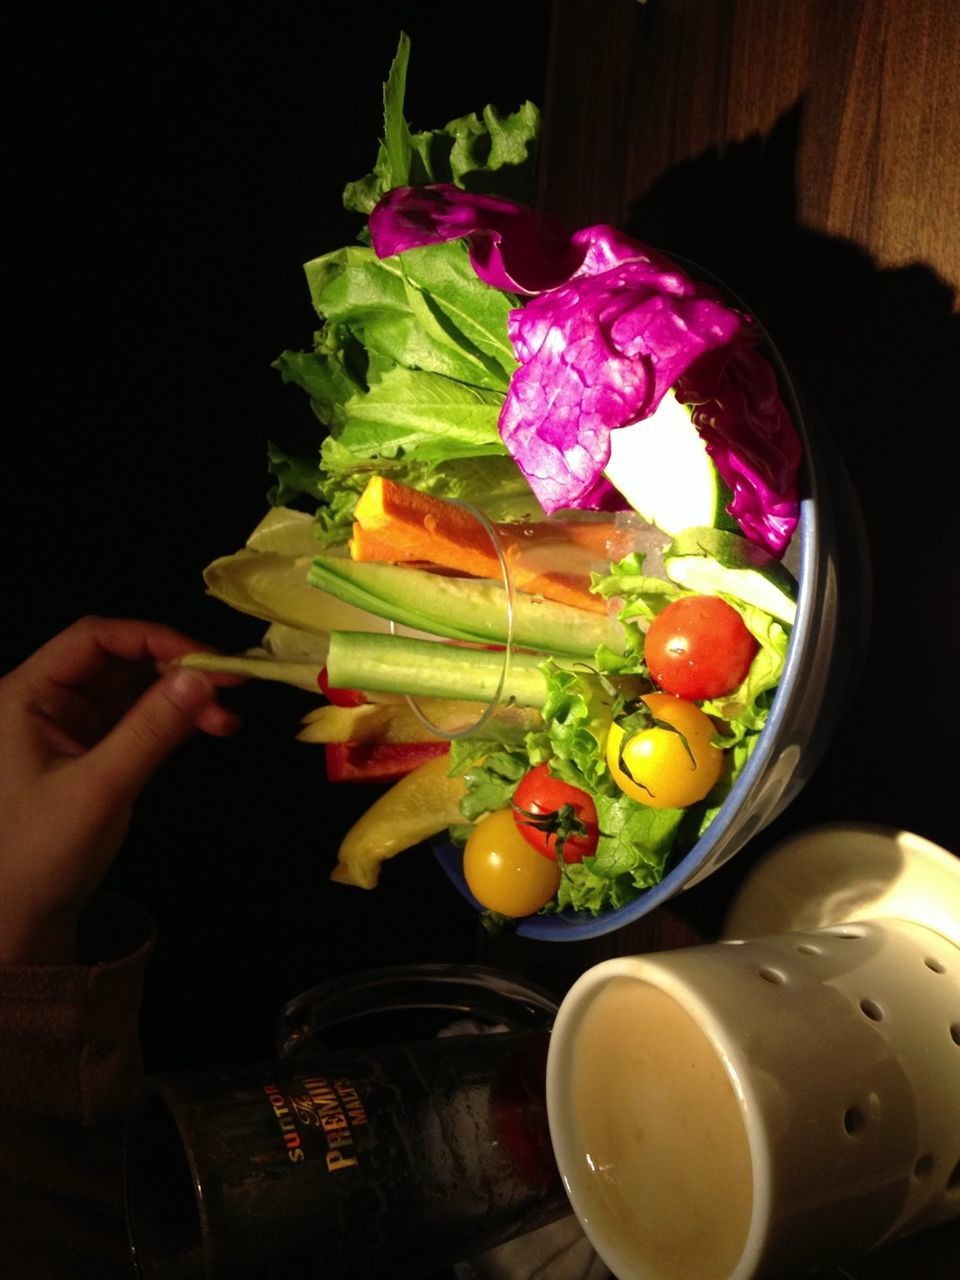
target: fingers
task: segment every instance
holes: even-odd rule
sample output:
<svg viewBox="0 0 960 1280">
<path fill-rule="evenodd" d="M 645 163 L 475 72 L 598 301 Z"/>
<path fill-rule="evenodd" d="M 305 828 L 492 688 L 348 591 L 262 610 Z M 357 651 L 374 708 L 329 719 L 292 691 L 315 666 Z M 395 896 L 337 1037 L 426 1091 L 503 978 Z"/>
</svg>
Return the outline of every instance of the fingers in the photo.
<svg viewBox="0 0 960 1280">
<path fill-rule="evenodd" d="M 99 797 L 104 804 L 130 802 L 161 762 L 196 730 L 215 736 L 231 735 L 240 725 L 240 717 L 217 704 L 214 685 L 228 683 L 176 665 L 177 659 L 203 647 L 190 637 L 163 625 L 132 620 L 91 617 L 80 620 L 52 639 L 11 675 L 43 727 L 46 743 L 61 755 L 77 755 L 89 747 L 85 761 L 77 763 L 91 783 L 100 781 Z M 88 724 L 81 723 L 77 708 L 86 712 Z"/>
<path fill-rule="evenodd" d="M 196 721 L 196 727 L 202 732 L 210 736 L 219 737 L 229 736 L 236 732 L 242 725 L 242 720 L 240 716 L 217 703 L 213 702 L 201 712 Z"/>
<path fill-rule="evenodd" d="M 169 663 L 189 652 L 210 648 L 180 632 L 161 624 L 118 618 L 87 617 L 78 621 L 42 646 L 23 666 L 32 676 L 67 685 L 80 684 L 99 674 L 112 660 L 118 659 L 130 662 L 153 665 Z"/>
<path fill-rule="evenodd" d="M 215 691 L 210 681 L 200 672 L 179 668 L 168 672 L 146 691 L 115 726 L 86 756 L 86 765 L 103 779 L 118 798 L 134 797 L 159 765 L 198 728 L 221 735 L 236 726 L 236 718 L 215 703 Z"/>
</svg>

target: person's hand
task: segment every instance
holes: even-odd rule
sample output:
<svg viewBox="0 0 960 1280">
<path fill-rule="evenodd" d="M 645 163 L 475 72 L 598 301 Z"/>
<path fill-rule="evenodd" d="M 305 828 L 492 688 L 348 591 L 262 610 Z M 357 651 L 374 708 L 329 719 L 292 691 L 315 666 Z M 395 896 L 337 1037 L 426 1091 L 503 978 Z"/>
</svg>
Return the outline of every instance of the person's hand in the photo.
<svg viewBox="0 0 960 1280">
<path fill-rule="evenodd" d="M 86 618 L 63 631 L 0 681 L 0 740 L 4 765 L 0 773 L 0 964 L 60 964 L 74 961 L 78 921 L 89 898 L 120 848 L 129 824 L 133 804 L 145 782 L 174 749 L 196 730 L 223 737 L 238 728 L 239 718 L 218 704 L 212 681 L 197 671 L 164 667 L 181 656 L 204 647 L 169 627 L 123 619 Z"/>
</svg>

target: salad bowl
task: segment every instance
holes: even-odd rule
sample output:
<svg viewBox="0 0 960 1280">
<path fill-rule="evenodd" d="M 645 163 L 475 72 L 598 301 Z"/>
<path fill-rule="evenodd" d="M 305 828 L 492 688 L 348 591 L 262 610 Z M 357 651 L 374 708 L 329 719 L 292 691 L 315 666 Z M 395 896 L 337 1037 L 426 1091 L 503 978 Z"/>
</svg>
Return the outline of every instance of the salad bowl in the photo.
<svg viewBox="0 0 960 1280">
<path fill-rule="evenodd" d="M 271 624 L 260 646 L 237 659 L 191 654 L 192 665 L 291 683 L 326 699 L 305 717 L 297 739 L 325 747 L 328 782 L 391 782 L 341 840 L 331 880 L 371 891 L 387 858 L 432 841 L 442 868 L 466 899 L 527 937 L 571 942 L 621 928 L 720 867 L 787 806 L 815 769 L 852 684 L 865 637 L 869 572 L 855 499 L 828 437 L 752 310 L 710 273 L 603 224 L 571 232 L 527 202 L 492 194 L 532 160 L 538 115 L 530 103 L 504 121 L 493 110 L 413 135 L 401 115 L 408 49 L 403 40 L 385 88 L 385 141 L 373 173 L 345 190 L 344 203 L 367 218 L 359 244 L 326 253 L 304 267 L 321 327 L 311 351 L 286 352 L 274 363 L 284 379 L 306 391 L 322 428 L 319 455 L 303 460 L 272 451 L 273 507 L 239 553 L 215 561 L 204 574 L 210 594 Z M 674 676 L 655 663 L 659 619 L 660 652 Z"/>
<path fill-rule="evenodd" d="M 813 406 L 806 400 L 769 335 L 763 328 L 762 352 L 776 372 L 782 398 L 802 443 L 800 518 L 788 554 L 795 567 L 798 584 L 796 617 L 779 686 L 757 745 L 716 817 L 696 843 L 668 866 L 660 882 L 626 904 L 592 916 L 578 910 L 528 916 L 515 925 L 517 935 L 545 941 L 581 941 L 613 932 L 638 920 L 720 868 L 789 806 L 811 777 L 830 740 L 857 679 L 866 649 L 871 594 L 869 555 L 857 497 L 843 463 Z M 461 851 L 446 843 L 435 849 L 437 860 L 458 892 L 480 909 L 463 876 Z M 673 258 L 694 276 L 709 281 L 735 306 L 753 315 L 746 303 L 707 270 L 674 254 Z"/>
</svg>

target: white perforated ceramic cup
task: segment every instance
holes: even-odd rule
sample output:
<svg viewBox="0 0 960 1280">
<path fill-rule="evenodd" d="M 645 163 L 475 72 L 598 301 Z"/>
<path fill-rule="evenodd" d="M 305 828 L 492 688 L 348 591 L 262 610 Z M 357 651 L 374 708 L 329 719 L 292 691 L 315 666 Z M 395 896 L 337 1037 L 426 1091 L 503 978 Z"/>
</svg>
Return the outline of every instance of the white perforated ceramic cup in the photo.
<svg viewBox="0 0 960 1280">
<path fill-rule="evenodd" d="M 595 1249 L 619 1280 L 741 1280 L 761 1276 L 778 1277 L 865 1251 L 884 1240 L 960 1215 L 960 949 L 922 924 L 886 919 L 607 961 L 584 973 L 563 1001 L 552 1034 L 546 1081 L 551 1138 L 571 1203 Z"/>
</svg>

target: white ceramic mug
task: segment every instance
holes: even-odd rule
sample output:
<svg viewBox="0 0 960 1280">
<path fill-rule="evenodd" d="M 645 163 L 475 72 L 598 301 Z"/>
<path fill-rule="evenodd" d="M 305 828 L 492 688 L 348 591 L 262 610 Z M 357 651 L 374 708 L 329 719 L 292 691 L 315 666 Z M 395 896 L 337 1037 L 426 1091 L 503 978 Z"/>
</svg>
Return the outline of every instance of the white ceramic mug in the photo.
<svg viewBox="0 0 960 1280">
<path fill-rule="evenodd" d="M 547 1076 L 548 1117 L 555 1154 L 574 1210 L 593 1246 L 619 1280 L 744 1280 L 759 1276 L 781 1277 L 862 1253 L 878 1243 L 960 1215 L 960 949 L 931 929 L 903 920 L 873 920 L 815 930 L 606 961 L 575 982 L 561 1006 L 551 1038 Z"/>
</svg>

